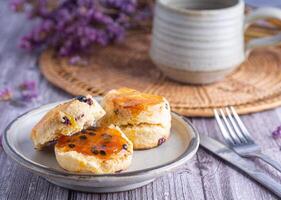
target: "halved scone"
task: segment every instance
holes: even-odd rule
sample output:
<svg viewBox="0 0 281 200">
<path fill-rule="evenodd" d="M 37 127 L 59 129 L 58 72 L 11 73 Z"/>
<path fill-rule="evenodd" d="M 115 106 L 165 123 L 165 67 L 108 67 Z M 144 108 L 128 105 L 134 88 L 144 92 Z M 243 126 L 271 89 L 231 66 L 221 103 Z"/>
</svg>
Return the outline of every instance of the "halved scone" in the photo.
<svg viewBox="0 0 281 200">
<path fill-rule="evenodd" d="M 119 128 L 114 126 L 108 127 L 90 128 L 77 133 L 71 136 L 63 136 L 59 138 L 55 146 L 55 150 L 56 158 L 60 166 L 65 169 L 69 171 L 76 172 L 88 172 L 96 174 L 114 173 L 123 170 L 127 169 L 131 163 L 132 159 L 133 150 L 133 146 L 131 142 Z"/>
<path fill-rule="evenodd" d="M 168 138 L 170 134 L 170 126 L 153 125 L 147 124 L 140 124 L 138 125 L 130 125 L 122 126 L 120 127 L 129 139 L 129 140 L 133 141 L 134 149 L 147 149 L 155 147 L 160 145 L 164 143 Z"/>
<path fill-rule="evenodd" d="M 85 96 L 80 96 L 73 99 L 65 103 L 59 105 L 54 108 L 47 113 L 35 126 L 32 130 L 31 135 L 32 140 L 34 145 L 36 149 L 41 149 L 49 143 L 57 139 L 62 135 L 71 135 L 83 129 L 94 125 L 100 118 L 104 116 L 105 112 L 95 99 L 89 95 Z"/>
<path fill-rule="evenodd" d="M 147 149 L 155 147 L 163 143 L 169 137 L 171 125 L 171 120 L 170 107 L 168 102 L 165 98 L 161 96 L 144 93 L 139 92 L 139 91 L 127 88 L 121 88 L 117 90 L 112 90 L 107 93 L 103 98 L 102 105 L 106 112 L 106 115 L 101 119 L 100 124 L 104 126 L 111 124 L 119 126 L 122 130 L 133 143 L 135 149 Z"/>
</svg>

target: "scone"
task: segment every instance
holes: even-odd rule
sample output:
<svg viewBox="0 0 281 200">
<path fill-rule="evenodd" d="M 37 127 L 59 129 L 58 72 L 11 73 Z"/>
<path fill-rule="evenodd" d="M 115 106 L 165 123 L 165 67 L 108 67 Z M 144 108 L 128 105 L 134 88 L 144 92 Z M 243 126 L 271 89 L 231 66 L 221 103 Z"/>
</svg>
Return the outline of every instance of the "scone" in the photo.
<svg viewBox="0 0 281 200">
<path fill-rule="evenodd" d="M 119 128 L 114 126 L 109 127 L 93 128 L 86 129 L 71 136 L 63 136 L 59 138 L 55 147 L 55 152 L 56 158 L 60 166 L 65 169 L 72 172 L 88 172 L 96 174 L 115 173 L 127 169 L 131 163 L 132 159 L 133 150 L 133 146 L 131 142 Z"/>
<path fill-rule="evenodd" d="M 122 88 L 117 90 L 112 90 L 107 93 L 103 99 L 102 105 L 106 112 L 106 115 L 101 119 L 100 124 L 104 126 L 111 124 L 119 126 L 126 135 L 133 143 L 135 149 L 147 149 L 155 147 L 161 144 L 166 141 L 169 136 L 170 132 L 171 124 L 171 120 L 170 107 L 168 101 L 164 97 L 160 96 L 143 93 L 132 89 L 126 88 Z"/>
<path fill-rule="evenodd" d="M 59 105 L 54 108 L 47 113 L 35 126 L 32 130 L 31 135 L 32 140 L 34 145 L 36 149 L 41 149 L 49 143 L 57 139 L 62 135 L 71 135 L 83 129 L 94 125 L 100 118 L 104 116 L 105 112 L 95 99 L 88 95 L 86 96 L 80 96 L 73 99 L 65 103 Z"/>
</svg>

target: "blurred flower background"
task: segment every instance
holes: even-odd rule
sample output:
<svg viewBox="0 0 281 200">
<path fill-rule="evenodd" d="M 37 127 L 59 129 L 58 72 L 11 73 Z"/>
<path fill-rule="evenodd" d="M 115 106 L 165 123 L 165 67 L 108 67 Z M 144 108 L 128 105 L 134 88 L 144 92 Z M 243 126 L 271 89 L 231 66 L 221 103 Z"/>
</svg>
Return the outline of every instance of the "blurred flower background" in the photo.
<svg viewBox="0 0 281 200">
<path fill-rule="evenodd" d="M 83 61 L 80 57 L 91 51 L 97 46 L 104 46 L 113 42 L 119 42 L 123 40 L 125 36 L 126 30 L 140 28 L 148 26 L 151 20 L 153 7 L 153 0 L 66 0 L 10 0 L 10 5 L 13 10 L 17 12 L 25 12 L 30 19 L 39 19 L 39 21 L 28 34 L 23 37 L 20 43 L 21 47 L 29 51 L 45 48 L 53 48 L 58 56 L 69 56 L 72 64 L 78 63 Z"/>
</svg>

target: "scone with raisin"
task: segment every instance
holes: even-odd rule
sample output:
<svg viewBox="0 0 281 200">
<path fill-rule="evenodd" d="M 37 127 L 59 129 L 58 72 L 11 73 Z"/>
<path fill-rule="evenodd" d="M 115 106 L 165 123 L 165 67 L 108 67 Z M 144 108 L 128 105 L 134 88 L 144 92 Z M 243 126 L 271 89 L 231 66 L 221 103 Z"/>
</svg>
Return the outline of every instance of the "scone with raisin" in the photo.
<svg viewBox="0 0 281 200">
<path fill-rule="evenodd" d="M 126 135 L 133 143 L 135 149 L 147 149 L 155 147 L 161 144 L 166 141 L 169 136 L 170 132 L 171 124 L 171 118 L 170 107 L 168 101 L 164 97 L 160 96 L 143 93 L 139 92 L 139 91 L 127 88 L 121 88 L 117 90 L 112 90 L 107 93 L 103 98 L 102 105 L 106 112 L 106 115 L 101 119 L 100 124 L 105 125 L 113 124 L 119 126 Z"/>
<path fill-rule="evenodd" d="M 59 138 L 55 146 L 55 150 L 56 158 L 60 166 L 65 169 L 72 172 L 86 172 L 90 173 L 99 174 L 112 173 L 119 172 L 128 168 L 132 161 L 133 147 L 132 143 L 118 127 L 112 125 L 108 127 L 92 128 L 87 129 L 70 136 L 63 136 Z"/>
<path fill-rule="evenodd" d="M 57 139 L 62 135 L 71 135 L 83 129 L 94 125 L 98 120 L 104 116 L 105 112 L 95 99 L 89 95 L 85 96 L 80 96 L 73 99 L 65 103 L 59 105 L 54 108 L 47 113 L 35 126 L 32 130 L 31 135 L 32 140 L 34 145 L 36 149 L 41 149 L 49 143 Z"/>
</svg>

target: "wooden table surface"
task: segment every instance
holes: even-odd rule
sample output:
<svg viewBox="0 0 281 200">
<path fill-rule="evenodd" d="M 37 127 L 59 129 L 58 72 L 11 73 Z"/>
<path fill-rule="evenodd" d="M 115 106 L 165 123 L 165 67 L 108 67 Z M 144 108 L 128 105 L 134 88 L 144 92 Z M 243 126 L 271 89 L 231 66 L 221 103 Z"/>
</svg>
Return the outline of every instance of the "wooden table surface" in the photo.
<svg viewBox="0 0 281 200">
<path fill-rule="evenodd" d="M 200 148 L 198 152 L 194 158 L 177 170 L 158 179 L 152 183 L 141 188 L 126 192 L 103 194 L 95 194 L 78 192 L 65 189 L 51 184 L 44 179 L 38 176 L 33 174 L 20 166 L 7 156 L 0 146 L 0 199 L 26 199 L 31 200 L 56 199 L 61 200 L 68 199 L 92 199 L 117 200 L 146 199 L 150 200 L 155 199 L 161 200 L 172 199 L 176 200 L 187 199 L 194 199 L 199 200 L 208 199 L 263 199 L 268 200 L 277 198 L 261 186 L 250 179 L 244 174 L 231 167 L 226 163 L 212 156 L 212 155 Z M 7 86 L 11 87 L 15 87 L 24 80 L 37 80 L 40 96 L 36 101 L 23 107 L 7 102 L 0 102 L 0 130 L 3 131 L 10 121 L 22 113 L 30 109 L 40 105 L 70 98 L 71 96 L 47 82 L 38 70 L 36 54 L 28 54 L 17 48 L 17 44 L 20 37 L 30 28 L 31 24 L 27 21 L 23 15 L 18 15 L 11 12 L 7 7 L 6 1 L 0 1 L 0 89 Z M 260 144 L 264 152 L 273 158 L 281 162 L 280 148 L 281 140 L 273 140 L 271 137 L 271 132 L 277 125 L 281 124 L 281 108 L 277 109 L 245 116 L 242 117 L 247 126 L 258 144 Z M 198 118 L 191 120 L 201 133 L 222 140 L 214 119 Z M 259 161 L 254 161 L 262 170 L 266 171 L 278 180 L 280 180 L 281 174 Z"/>
</svg>

